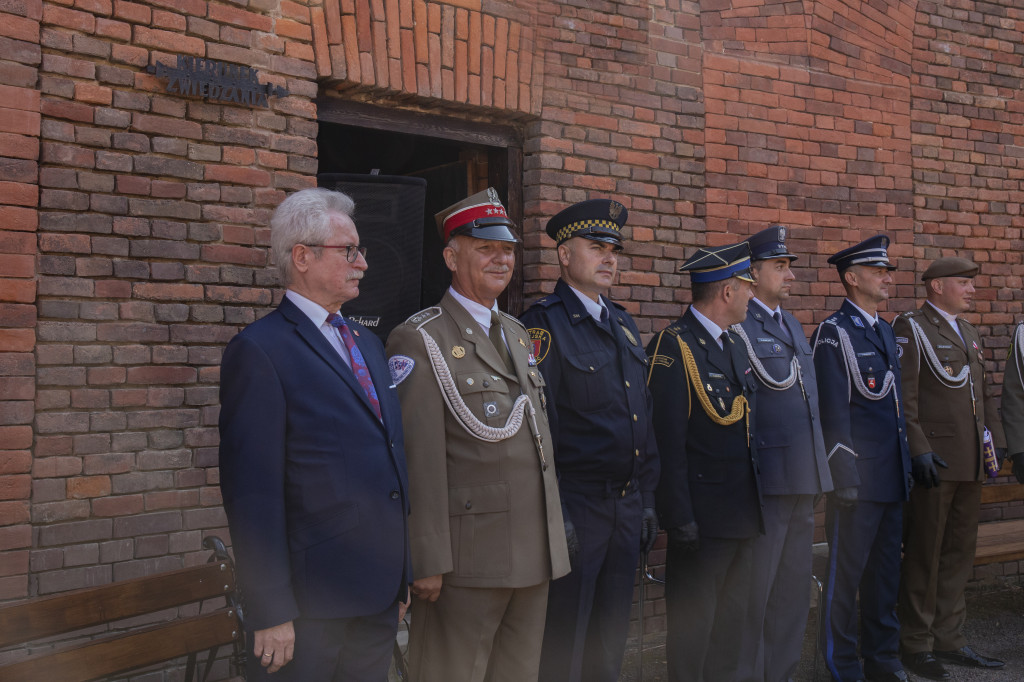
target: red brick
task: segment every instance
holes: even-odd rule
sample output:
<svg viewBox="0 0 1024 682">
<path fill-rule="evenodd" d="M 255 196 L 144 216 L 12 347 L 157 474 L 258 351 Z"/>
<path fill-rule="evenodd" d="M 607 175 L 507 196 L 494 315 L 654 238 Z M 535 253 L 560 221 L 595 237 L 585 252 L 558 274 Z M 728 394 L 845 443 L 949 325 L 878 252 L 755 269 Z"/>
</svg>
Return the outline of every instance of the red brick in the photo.
<svg viewBox="0 0 1024 682">
<path fill-rule="evenodd" d="M 37 186 L 22 183 L 8 182 L 0 182 L 0 196 L 3 196 L 5 203 L 13 205 L 30 206 L 36 206 L 38 203 L 39 191 Z"/>
<path fill-rule="evenodd" d="M 6 301 L 18 303 L 29 303 L 35 301 L 35 281 L 22 279 L 8 279 L 4 278 L 0 280 L 0 301 Z"/>
<path fill-rule="evenodd" d="M 72 31 L 76 31 L 88 34 L 94 32 L 95 18 L 92 14 L 50 4 L 45 4 L 43 10 L 42 21 L 44 25 L 54 25 Z"/>
<path fill-rule="evenodd" d="M 78 499 L 104 497 L 108 496 L 111 491 L 111 485 L 109 476 L 91 476 L 89 477 L 82 477 L 70 478 L 66 480 L 67 490 L 67 496 L 72 499 Z"/>
<path fill-rule="evenodd" d="M 135 43 L 139 46 L 153 48 L 166 51 L 173 54 L 181 54 L 202 57 L 206 55 L 206 46 L 204 41 L 200 38 L 182 35 L 174 32 L 148 28 L 139 24 L 134 30 Z M 211 4 L 211 9 L 220 6 Z"/>
<path fill-rule="evenodd" d="M 220 4 L 209 4 L 207 18 L 212 21 L 231 24 L 263 32 L 274 32 L 274 22 L 270 17 Z"/>
</svg>

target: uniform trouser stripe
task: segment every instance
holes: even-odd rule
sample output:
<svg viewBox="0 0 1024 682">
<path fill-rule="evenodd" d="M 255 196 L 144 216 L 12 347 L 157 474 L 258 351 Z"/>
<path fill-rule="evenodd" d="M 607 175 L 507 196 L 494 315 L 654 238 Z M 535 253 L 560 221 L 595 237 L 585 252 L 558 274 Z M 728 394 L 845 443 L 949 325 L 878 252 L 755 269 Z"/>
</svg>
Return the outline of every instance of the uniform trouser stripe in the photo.
<svg viewBox="0 0 1024 682">
<path fill-rule="evenodd" d="M 840 675 L 834 661 L 834 634 L 832 628 L 831 609 L 836 579 L 838 550 L 840 540 L 839 533 L 839 514 L 834 512 L 832 520 L 833 525 L 831 542 L 829 544 L 828 576 L 824 592 L 824 615 L 823 619 L 824 657 L 827 667 L 832 675 L 833 679 L 841 679 Z M 819 604 L 817 608 L 821 609 L 823 605 Z"/>
</svg>

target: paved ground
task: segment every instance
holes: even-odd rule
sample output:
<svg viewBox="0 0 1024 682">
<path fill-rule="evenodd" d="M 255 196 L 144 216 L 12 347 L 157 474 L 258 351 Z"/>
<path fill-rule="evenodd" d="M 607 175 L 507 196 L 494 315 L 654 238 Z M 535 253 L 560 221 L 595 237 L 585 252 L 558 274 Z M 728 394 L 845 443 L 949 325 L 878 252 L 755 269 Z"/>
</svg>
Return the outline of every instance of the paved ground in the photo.
<svg viewBox="0 0 1024 682">
<path fill-rule="evenodd" d="M 1024 682 L 1024 589 L 1015 583 L 994 585 L 972 586 L 968 593 L 968 619 L 964 630 L 972 646 L 978 651 L 1004 660 L 1007 666 L 999 671 L 979 671 L 947 665 L 954 681 L 1003 682 Z M 629 643 L 620 682 L 667 682 L 664 635 L 649 635 L 645 640 L 642 677 L 638 667 L 639 659 L 637 643 L 635 639 Z M 814 675 L 814 642 L 812 634 L 816 612 L 812 605 L 808 629 L 805 635 L 804 656 L 795 678 L 796 682 L 825 682 L 830 679 L 822 661 L 818 659 L 817 676 Z"/>
</svg>

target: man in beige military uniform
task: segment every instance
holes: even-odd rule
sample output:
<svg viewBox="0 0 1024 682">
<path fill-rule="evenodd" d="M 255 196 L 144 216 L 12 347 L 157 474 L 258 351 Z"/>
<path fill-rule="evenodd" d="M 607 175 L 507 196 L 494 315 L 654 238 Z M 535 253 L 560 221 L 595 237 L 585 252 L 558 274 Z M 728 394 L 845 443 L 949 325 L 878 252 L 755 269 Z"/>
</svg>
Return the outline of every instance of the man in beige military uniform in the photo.
<svg viewBox="0 0 1024 682">
<path fill-rule="evenodd" d="M 417 313 L 392 332 L 386 348 L 402 408 L 410 486 L 410 527 L 414 600 L 410 638 L 410 672 L 415 682 L 527 682 L 537 679 L 549 581 L 569 572 L 569 561 L 545 407 L 544 386 L 526 330 L 515 318 L 497 311 L 496 300 L 512 278 L 516 238 L 511 231 L 512 224 L 493 189 L 487 189 L 436 215 L 453 284 L 438 306 Z"/>
<path fill-rule="evenodd" d="M 942 662 L 977 668 L 1001 668 L 1003 662 L 973 652 L 961 630 L 966 616 L 964 590 L 971 573 L 975 553 L 982 484 L 986 477 L 982 451 L 986 430 L 990 430 L 993 448 L 1004 449 L 1003 431 L 985 374 L 979 331 L 958 316 L 970 309 L 978 265 L 964 258 L 940 258 L 923 273 L 927 302 L 918 310 L 901 314 L 893 324 L 901 352 L 902 386 L 914 485 L 906 510 L 903 571 L 898 608 L 902 657 L 905 668 L 919 676 L 940 680 L 951 677 Z"/>
</svg>

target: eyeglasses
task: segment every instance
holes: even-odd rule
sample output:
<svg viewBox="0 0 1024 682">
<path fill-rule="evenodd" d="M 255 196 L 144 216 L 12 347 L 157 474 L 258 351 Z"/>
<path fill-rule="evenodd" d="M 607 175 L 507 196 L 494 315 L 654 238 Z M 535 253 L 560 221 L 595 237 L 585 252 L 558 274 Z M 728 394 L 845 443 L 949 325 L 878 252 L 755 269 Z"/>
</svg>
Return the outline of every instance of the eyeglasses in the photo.
<svg viewBox="0 0 1024 682">
<path fill-rule="evenodd" d="M 344 249 L 347 262 L 354 263 L 359 255 L 363 256 L 365 261 L 368 250 L 366 246 L 352 245 L 306 245 L 312 248 L 339 249 Z"/>
</svg>

